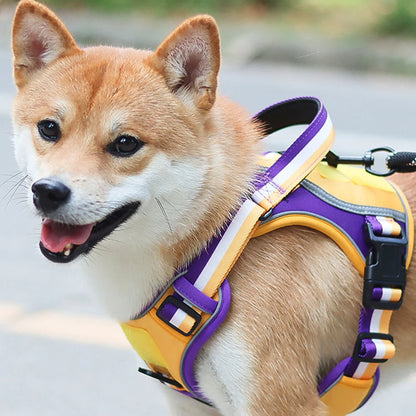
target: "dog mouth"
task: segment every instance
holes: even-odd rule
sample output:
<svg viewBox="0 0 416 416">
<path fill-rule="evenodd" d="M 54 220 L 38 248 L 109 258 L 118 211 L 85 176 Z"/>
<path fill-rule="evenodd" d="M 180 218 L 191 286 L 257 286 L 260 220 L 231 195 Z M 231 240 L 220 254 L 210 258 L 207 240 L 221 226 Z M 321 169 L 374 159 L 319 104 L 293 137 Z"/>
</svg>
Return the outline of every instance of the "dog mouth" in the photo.
<svg viewBox="0 0 416 416">
<path fill-rule="evenodd" d="M 68 263 L 72 261 L 82 254 L 87 254 L 95 245 L 108 236 L 134 214 L 140 206 L 140 202 L 135 202 L 123 206 L 111 213 L 102 220 L 96 223 L 84 225 L 74 225 L 57 222 L 48 218 L 44 219 L 42 224 L 41 239 L 39 244 L 42 254 L 51 261 L 58 263 Z"/>
</svg>

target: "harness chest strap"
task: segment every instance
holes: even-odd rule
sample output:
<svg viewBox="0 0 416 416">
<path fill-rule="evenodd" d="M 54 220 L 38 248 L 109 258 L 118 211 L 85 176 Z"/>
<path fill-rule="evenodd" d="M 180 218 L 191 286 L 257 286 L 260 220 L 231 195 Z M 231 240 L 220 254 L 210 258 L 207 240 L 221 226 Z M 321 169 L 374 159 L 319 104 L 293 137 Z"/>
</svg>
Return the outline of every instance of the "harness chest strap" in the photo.
<svg viewBox="0 0 416 416">
<path fill-rule="evenodd" d="M 307 128 L 277 161 L 258 178 L 255 184 L 256 190 L 251 199 L 246 199 L 231 221 L 226 225 L 221 236 L 214 237 L 205 250 L 185 269 L 179 272 L 173 284 L 148 308 L 135 319 L 121 325 L 128 339 L 154 373 L 161 373 L 158 377 L 166 381 L 175 379 L 174 387 L 196 398 L 206 400 L 198 391 L 193 369 L 193 365 L 200 348 L 225 318 L 230 304 L 230 291 L 226 277 L 253 233 L 265 213 L 280 202 L 316 165 L 325 155 L 333 143 L 334 135 L 331 121 L 323 105 L 316 98 L 302 98 L 283 102 L 265 110 L 264 114 L 272 119 L 273 123 L 266 123 L 267 128 L 272 131 L 294 124 L 308 124 Z M 287 114 L 291 114 L 289 124 Z"/>
<path fill-rule="evenodd" d="M 413 220 L 410 208 L 403 194 L 383 178 L 371 176 L 362 169 L 344 166 L 335 169 L 322 162 L 284 201 L 273 209 L 268 218 L 262 221 L 253 237 L 287 226 L 300 225 L 321 231 L 329 236 L 341 247 L 364 278 L 363 303 L 358 335 L 353 356 L 343 361 L 319 384 L 318 389 L 322 399 L 328 406 L 331 416 L 346 415 L 357 409 L 367 401 L 377 386 L 379 376 L 378 365 L 394 355 L 395 349 L 392 338 L 389 334 L 389 326 L 392 310 L 398 309 L 402 302 L 406 279 L 406 269 L 410 264 L 414 241 Z M 262 161 L 262 165 L 266 167 L 279 155 L 270 152 Z"/>
<path fill-rule="evenodd" d="M 174 283 L 135 319 L 123 324 L 122 327 L 133 346 L 154 373 L 162 373 L 165 380 L 175 380 L 193 397 L 204 399 L 198 392 L 193 372 L 193 362 L 201 345 L 220 324 L 225 317 L 230 303 L 230 293 L 226 276 L 256 228 L 262 216 L 285 197 L 315 166 L 325 155 L 333 143 L 334 134 L 331 121 L 322 103 L 314 98 L 301 98 L 286 101 L 266 109 L 257 117 L 268 129 L 267 133 L 295 124 L 308 124 L 307 128 L 282 156 L 259 177 L 255 184 L 256 190 L 252 199 L 245 200 L 231 222 L 225 228 L 221 236 L 213 238 L 204 251 L 185 269 L 179 272 Z"/>
<path fill-rule="evenodd" d="M 397 222 L 390 218 L 369 216 L 366 219 L 367 234 L 371 247 L 366 266 L 364 279 L 363 302 L 359 324 L 359 332 L 352 356 L 344 360 L 335 367 L 320 384 L 318 388 L 322 401 L 328 405 L 331 416 L 340 416 L 348 414 L 365 404 L 377 387 L 380 375 L 379 364 L 385 362 L 396 354 L 392 336 L 388 334 L 392 312 L 401 306 L 406 282 L 406 269 L 405 264 L 407 240 L 405 233 Z"/>
<path fill-rule="evenodd" d="M 203 252 L 185 269 L 178 273 L 172 285 L 135 319 L 121 325 L 133 346 L 150 368 L 152 375 L 170 384 L 178 390 L 195 398 L 208 402 L 198 390 L 193 368 L 196 357 L 201 348 L 222 322 L 228 311 L 231 295 L 226 276 L 259 223 L 259 218 L 278 204 L 311 171 L 327 152 L 333 141 L 333 128 L 325 109 L 318 100 L 309 98 L 286 101 L 269 108 L 256 117 L 265 123 L 269 133 L 292 124 L 310 124 L 306 130 L 284 154 L 276 161 L 258 179 L 253 197 L 244 202 L 232 221 L 227 225 L 221 237 L 214 238 Z"/>
</svg>

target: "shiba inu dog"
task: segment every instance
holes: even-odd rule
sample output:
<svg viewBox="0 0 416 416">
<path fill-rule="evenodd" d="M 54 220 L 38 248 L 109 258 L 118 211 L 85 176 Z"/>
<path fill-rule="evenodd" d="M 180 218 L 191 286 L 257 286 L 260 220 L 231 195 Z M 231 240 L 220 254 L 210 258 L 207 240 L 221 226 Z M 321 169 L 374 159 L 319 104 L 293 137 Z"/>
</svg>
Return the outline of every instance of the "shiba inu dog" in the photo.
<svg viewBox="0 0 416 416">
<path fill-rule="evenodd" d="M 40 249 L 47 258 L 57 263 L 67 263 L 81 256 L 89 256 L 87 272 L 110 315 L 121 322 L 128 321 L 149 304 L 170 282 L 176 270 L 200 252 L 250 192 L 262 129 L 237 105 L 217 95 L 217 78 L 220 65 L 220 42 L 217 26 L 210 16 L 200 16 L 187 20 L 166 39 L 155 52 L 99 46 L 81 49 L 63 24 L 52 11 L 34 0 L 23 0 L 18 5 L 13 26 L 14 76 L 18 91 L 13 110 L 16 158 L 19 166 L 27 172 L 31 182 L 30 201 L 41 219 Z M 264 235 L 250 242 L 228 276 L 234 297 L 227 319 L 198 355 L 196 375 L 200 389 L 215 407 L 211 407 L 167 389 L 167 393 L 174 415 L 306 415 L 310 416 L 327 415 L 327 409 L 317 393 L 317 381 L 334 365 L 349 354 L 355 341 L 362 297 L 362 283 L 357 271 L 334 242 L 319 232 L 299 227 L 290 227 Z M 409 268 L 405 300 L 401 309 L 393 317 L 391 329 L 398 351 L 396 360 L 416 358 L 416 279 L 414 263 Z M 404 191 L 412 208 L 416 210 L 416 194 L 413 176 L 401 175 L 394 179 Z"/>
</svg>

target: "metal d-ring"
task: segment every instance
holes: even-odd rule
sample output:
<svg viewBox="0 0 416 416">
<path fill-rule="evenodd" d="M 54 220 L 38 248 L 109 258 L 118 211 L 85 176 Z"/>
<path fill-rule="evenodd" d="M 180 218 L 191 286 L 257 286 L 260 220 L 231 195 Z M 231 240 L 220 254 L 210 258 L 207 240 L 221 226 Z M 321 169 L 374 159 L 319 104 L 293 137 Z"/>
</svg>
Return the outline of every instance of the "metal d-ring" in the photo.
<svg viewBox="0 0 416 416">
<path fill-rule="evenodd" d="M 386 166 L 388 170 L 385 172 L 381 172 L 373 170 L 372 167 L 374 164 L 374 154 L 376 153 L 383 152 L 387 152 L 388 154 L 386 158 L 386 163 L 388 158 L 388 157 L 394 154 L 395 153 L 394 149 L 393 149 L 389 147 L 378 147 L 380 148 L 375 148 L 366 152 L 363 159 L 365 167 L 365 170 L 369 173 L 378 176 L 384 177 L 389 176 L 396 172 L 396 170 L 394 169 L 390 169 Z"/>
</svg>

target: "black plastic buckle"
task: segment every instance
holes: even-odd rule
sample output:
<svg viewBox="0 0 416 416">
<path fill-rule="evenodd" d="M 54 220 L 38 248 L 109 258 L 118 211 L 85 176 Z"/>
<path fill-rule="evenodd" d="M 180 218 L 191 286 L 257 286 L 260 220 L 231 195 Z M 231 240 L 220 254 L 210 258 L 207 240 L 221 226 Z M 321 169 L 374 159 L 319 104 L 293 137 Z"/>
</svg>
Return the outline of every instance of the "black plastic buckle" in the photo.
<svg viewBox="0 0 416 416">
<path fill-rule="evenodd" d="M 402 237 L 393 237 L 379 236 L 375 235 L 370 224 L 366 223 L 367 236 L 369 240 L 371 247 L 370 251 L 367 257 L 364 279 L 363 304 L 365 308 L 395 310 L 400 308 L 406 283 L 405 250 L 406 252 L 407 239 L 402 232 Z M 373 289 L 377 287 L 384 288 L 396 288 L 402 290 L 402 298 L 397 302 L 392 302 L 373 299 Z"/>
<path fill-rule="evenodd" d="M 261 222 L 265 221 L 271 216 L 273 212 L 273 208 L 271 208 L 261 216 L 259 217 L 259 221 Z"/>
<path fill-rule="evenodd" d="M 374 363 L 382 363 L 388 361 L 388 359 L 380 359 L 364 357 L 360 356 L 362 348 L 362 344 L 363 340 L 372 340 L 374 339 L 389 340 L 393 345 L 394 343 L 393 337 L 389 334 L 365 332 L 359 334 L 356 341 L 352 358 L 357 361 L 361 362 Z"/>
<path fill-rule="evenodd" d="M 168 296 L 157 310 L 156 315 L 164 322 L 169 326 L 174 329 L 181 334 L 185 336 L 189 336 L 193 333 L 200 323 L 202 318 L 200 314 L 198 313 L 192 308 L 177 298 L 173 296 Z M 187 332 L 183 331 L 176 326 L 171 323 L 162 316 L 161 312 L 167 304 L 171 304 L 175 306 L 180 309 L 195 320 L 195 322 L 191 329 Z"/>
<path fill-rule="evenodd" d="M 143 374 L 149 376 L 158 380 L 163 384 L 166 383 L 180 389 L 183 389 L 183 387 L 180 383 L 175 380 L 169 378 L 160 373 L 156 373 L 150 370 L 139 367 L 138 371 Z"/>
</svg>

